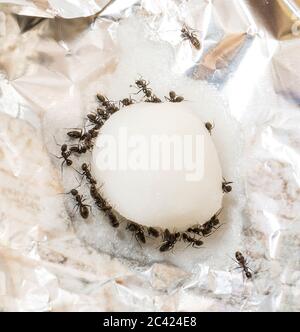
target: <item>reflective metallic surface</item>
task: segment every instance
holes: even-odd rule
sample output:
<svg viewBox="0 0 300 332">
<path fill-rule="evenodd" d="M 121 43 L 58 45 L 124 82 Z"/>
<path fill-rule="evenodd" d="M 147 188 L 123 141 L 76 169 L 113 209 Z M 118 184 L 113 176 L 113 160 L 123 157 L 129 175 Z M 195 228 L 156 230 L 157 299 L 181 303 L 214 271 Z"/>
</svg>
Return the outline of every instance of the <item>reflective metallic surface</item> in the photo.
<svg viewBox="0 0 300 332">
<path fill-rule="evenodd" d="M 7 311 L 14 310 L 54 311 L 65 310 L 167 310 L 191 311 L 212 310 L 275 311 L 300 310 L 300 56 L 300 0 L 203 0 L 177 1 L 173 0 L 57 1 L 8 1 L 0 1 L 0 265 L 0 309 Z M 173 51 L 172 73 L 212 84 L 226 97 L 231 116 L 239 122 L 245 135 L 244 157 L 241 161 L 246 192 L 242 238 L 243 249 L 255 266 L 258 278 L 250 282 L 241 279 L 241 275 L 228 270 L 221 270 L 200 262 L 189 272 L 160 262 L 146 267 L 128 267 L 115 258 L 94 251 L 80 242 L 67 226 L 67 218 L 55 197 L 63 190 L 55 179 L 54 172 L 44 147 L 43 134 L 48 124 L 43 121 L 44 116 L 59 108 L 70 110 L 70 122 L 75 115 L 81 117 L 84 107 L 84 99 L 81 93 L 90 82 L 101 81 L 103 77 L 114 72 L 122 55 L 117 44 L 116 30 L 125 18 L 130 19 L 138 15 L 143 18 L 147 27 L 147 38 L 152 41 L 166 43 Z M 179 38 L 183 22 L 197 30 L 201 44 L 200 52 Z M 54 117 L 62 117 L 58 111 Z"/>
</svg>

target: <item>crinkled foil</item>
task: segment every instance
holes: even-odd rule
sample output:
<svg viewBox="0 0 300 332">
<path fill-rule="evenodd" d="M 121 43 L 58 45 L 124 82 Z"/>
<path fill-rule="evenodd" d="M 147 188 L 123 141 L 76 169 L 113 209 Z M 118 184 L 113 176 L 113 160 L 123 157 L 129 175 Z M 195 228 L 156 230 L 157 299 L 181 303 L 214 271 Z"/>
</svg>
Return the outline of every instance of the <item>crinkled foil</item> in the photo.
<svg viewBox="0 0 300 332">
<path fill-rule="evenodd" d="M 300 58 L 300 0 L 294 0 L 202 0 L 167 0 L 63 1 L 8 1 L 0 1 L 0 247 L 0 311 L 271 311 L 300 311 Z M 42 122 L 45 115 L 61 107 L 69 109 L 70 128 L 73 115 L 84 107 L 81 93 L 89 82 L 101 82 L 103 76 L 113 73 L 121 57 L 115 37 L 115 30 L 125 18 L 129 20 L 138 14 L 144 17 L 152 32 L 148 37 L 153 40 L 167 43 L 174 51 L 172 67 L 177 75 L 208 82 L 226 96 L 231 116 L 241 124 L 245 138 L 243 165 L 246 200 L 243 211 L 244 216 L 242 229 L 243 249 L 257 269 L 252 282 L 244 280 L 241 273 L 230 269 L 218 270 L 207 262 L 198 262 L 190 272 L 162 262 L 142 267 L 130 267 L 116 258 L 98 252 L 81 242 L 68 225 L 68 216 L 56 198 L 62 190 L 58 175 L 45 148 L 43 132 L 47 123 Z M 178 33 L 172 34 L 184 22 L 198 30 L 201 38 L 201 52 L 195 52 L 187 43 L 183 49 L 178 46 Z"/>
</svg>

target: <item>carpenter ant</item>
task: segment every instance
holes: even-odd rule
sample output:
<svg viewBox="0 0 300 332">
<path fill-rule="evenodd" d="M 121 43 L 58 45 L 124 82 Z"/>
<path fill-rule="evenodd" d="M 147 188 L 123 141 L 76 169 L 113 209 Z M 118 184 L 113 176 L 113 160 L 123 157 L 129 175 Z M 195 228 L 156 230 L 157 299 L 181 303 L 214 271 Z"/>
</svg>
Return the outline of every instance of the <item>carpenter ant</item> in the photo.
<svg viewBox="0 0 300 332">
<path fill-rule="evenodd" d="M 160 252 L 165 252 L 171 250 L 179 239 L 180 238 L 180 234 L 181 233 L 177 232 L 172 233 L 167 229 L 166 228 L 163 234 L 163 244 L 159 247 Z"/>
<path fill-rule="evenodd" d="M 234 182 L 227 182 L 223 176 L 223 180 L 222 187 L 223 193 L 228 193 L 232 191 L 232 186 L 229 185 L 233 183 Z"/>
<path fill-rule="evenodd" d="M 144 234 L 144 230 L 143 227 L 138 224 L 133 222 L 129 222 L 126 227 L 126 229 L 133 233 L 138 243 L 142 242 L 143 243 L 145 244 L 146 243 L 146 239 Z"/>
<path fill-rule="evenodd" d="M 211 133 L 214 127 L 215 127 L 214 122 L 213 124 L 209 122 L 206 122 L 205 125 L 206 129 L 208 130 L 210 135 L 211 135 Z"/>
<path fill-rule="evenodd" d="M 89 208 L 91 209 L 90 205 L 84 204 L 83 202 L 87 199 L 84 199 L 83 195 L 80 195 L 77 189 L 72 189 L 70 192 L 70 194 L 74 197 L 76 201 L 76 203 L 75 207 L 80 210 L 79 211 L 82 218 L 87 219 L 89 215 Z"/>
<path fill-rule="evenodd" d="M 165 99 L 171 102 L 181 102 L 185 99 L 181 96 L 177 96 L 175 92 L 174 91 L 170 91 L 169 93 L 169 97 L 166 97 L 165 95 Z"/>
<path fill-rule="evenodd" d="M 194 30 L 189 28 L 188 28 L 186 24 L 184 24 L 181 30 L 181 36 L 183 39 L 184 40 L 189 40 L 191 43 L 195 48 L 195 49 L 200 50 L 201 46 L 201 44 L 197 37 L 196 38 L 195 32 L 191 32 L 190 30 Z"/>
<path fill-rule="evenodd" d="M 199 239 L 197 239 L 193 238 L 186 233 L 183 233 L 182 235 L 182 239 L 184 242 L 188 242 L 190 246 L 191 245 L 193 246 L 191 247 L 198 248 L 203 245 L 203 241 L 202 241 Z"/>
<path fill-rule="evenodd" d="M 160 233 L 157 229 L 153 227 L 150 227 L 146 230 L 148 231 L 148 235 L 152 236 L 153 237 L 158 238 L 160 234 Z"/>
<path fill-rule="evenodd" d="M 247 261 L 244 257 L 241 252 L 237 251 L 235 254 L 235 256 L 236 260 L 239 265 L 239 268 L 243 269 L 243 271 L 245 274 L 248 280 L 252 278 L 252 272 L 251 274 L 250 269 L 247 265 Z"/>
<path fill-rule="evenodd" d="M 105 200 L 97 189 L 95 184 L 91 184 L 90 188 L 90 192 L 91 196 L 94 200 L 95 203 L 99 209 L 103 211 L 108 218 L 112 226 L 112 227 L 116 228 L 119 227 L 119 222 L 116 217 L 112 210 L 112 208 Z"/>
</svg>

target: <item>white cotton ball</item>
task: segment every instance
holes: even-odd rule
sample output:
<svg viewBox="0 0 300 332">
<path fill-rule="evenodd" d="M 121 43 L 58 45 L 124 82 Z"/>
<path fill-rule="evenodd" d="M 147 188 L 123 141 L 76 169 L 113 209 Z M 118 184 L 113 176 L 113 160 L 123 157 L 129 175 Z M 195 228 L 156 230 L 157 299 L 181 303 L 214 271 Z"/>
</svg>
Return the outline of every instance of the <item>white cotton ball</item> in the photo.
<svg viewBox="0 0 300 332">
<path fill-rule="evenodd" d="M 189 108 L 189 102 L 180 103 L 141 103 L 124 108 L 110 117 L 103 126 L 97 139 L 93 152 L 93 171 L 98 181 L 102 185 L 101 189 L 104 196 L 109 202 L 121 215 L 130 220 L 146 226 L 150 226 L 182 230 L 196 223 L 202 223 L 210 219 L 222 206 L 222 172 L 217 152 L 210 135 L 203 122 L 197 114 Z"/>
</svg>

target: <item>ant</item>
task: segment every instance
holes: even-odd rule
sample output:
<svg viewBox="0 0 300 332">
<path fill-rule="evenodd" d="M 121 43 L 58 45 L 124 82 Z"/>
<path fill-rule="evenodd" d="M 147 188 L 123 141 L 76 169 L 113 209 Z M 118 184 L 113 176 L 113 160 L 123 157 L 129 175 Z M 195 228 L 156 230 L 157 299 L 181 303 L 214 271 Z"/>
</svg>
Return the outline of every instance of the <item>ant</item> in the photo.
<svg viewBox="0 0 300 332">
<path fill-rule="evenodd" d="M 158 238 L 160 234 L 160 233 L 157 229 L 153 227 L 150 227 L 146 230 L 148 231 L 148 235 L 154 237 L 154 238 Z"/>
<path fill-rule="evenodd" d="M 144 244 L 146 243 L 146 239 L 144 234 L 144 230 L 142 226 L 138 225 L 138 224 L 133 222 L 129 222 L 126 227 L 126 230 L 128 230 L 133 233 L 138 243 L 140 244 L 140 242 L 144 243 Z"/>
<path fill-rule="evenodd" d="M 161 99 L 154 95 L 150 96 L 152 97 L 146 99 L 145 102 L 156 103 L 160 103 L 162 102 Z"/>
<path fill-rule="evenodd" d="M 149 87 L 148 89 L 149 82 L 148 82 L 143 79 L 139 79 L 135 81 L 135 84 L 136 86 L 139 90 L 136 94 L 140 93 L 142 91 L 144 93 L 145 97 L 149 98 L 152 97 L 152 91 Z"/>
<path fill-rule="evenodd" d="M 105 107 L 106 111 L 112 114 L 119 110 L 119 108 L 105 96 L 100 94 L 97 94 L 97 98 L 100 103 Z"/>
<path fill-rule="evenodd" d="M 181 102 L 185 99 L 181 96 L 177 96 L 175 92 L 174 91 L 170 91 L 169 93 L 169 97 L 166 97 L 165 95 L 165 99 L 171 102 Z"/>
<path fill-rule="evenodd" d="M 236 260 L 239 265 L 239 268 L 243 269 L 243 271 L 245 274 L 248 280 L 252 278 L 252 273 L 249 271 L 251 270 L 247 265 L 247 261 L 244 257 L 241 252 L 237 251 L 235 254 L 235 256 Z"/>
<path fill-rule="evenodd" d="M 83 195 L 80 195 L 77 189 L 72 189 L 70 192 L 70 193 L 74 198 L 76 202 L 75 208 L 79 209 L 80 214 L 82 218 L 87 219 L 89 216 L 89 207 L 91 210 L 91 206 L 83 203 L 86 199 L 84 199 Z"/>
<path fill-rule="evenodd" d="M 91 184 L 90 191 L 91 197 L 94 199 L 95 203 L 99 209 L 103 211 L 108 218 L 112 226 L 112 227 L 116 228 L 119 227 L 119 222 L 116 217 L 112 210 L 112 208 L 105 200 L 97 189 L 95 184 Z"/>
<path fill-rule="evenodd" d="M 61 157 L 54 155 L 57 159 L 65 159 L 62 162 L 61 166 L 61 170 L 63 169 L 63 165 L 66 164 L 67 166 L 71 166 L 73 163 L 73 161 L 68 157 L 70 157 L 72 152 L 70 151 L 68 151 L 68 147 L 67 144 L 65 144 L 59 145 L 56 141 L 55 136 L 54 139 L 57 145 L 61 147 Z"/>
<path fill-rule="evenodd" d="M 214 127 L 215 127 L 214 122 L 213 124 L 209 122 L 206 122 L 205 125 L 206 129 L 208 130 L 210 135 L 211 135 L 211 133 Z"/>
<path fill-rule="evenodd" d="M 86 163 L 83 163 L 81 167 L 81 168 L 83 172 L 81 174 L 78 170 L 77 173 L 78 173 L 84 177 L 85 176 L 89 183 L 92 184 L 97 184 L 97 182 L 93 177 L 91 173 L 90 168 Z"/>
<path fill-rule="evenodd" d="M 200 225 L 193 227 L 188 228 L 187 232 L 192 233 L 194 233 L 198 235 L 202 235 L 206 237 L 210 235 L 211 235 L 212 231 L 217 229 L 221 226 L 218 226 L 220 222 L 219 221 L 218 217 L 221 212 L 222 209 L 221 209 L 215 214 L 214 214 L 210 220 L 201 225 Z"/>
<path fill-rule="evenodd" d="M 93 141 L 93 139 L 97 137 L 98 133 L 99 132 L 94 129 L 95 127 L 93 129 L 89 130 L 84 139 L 84 144 L 87 150 L 93 149 L 92 148 L 94 144 Z"/>
<path fill-rule="evenodd" d="M 188 28 L 186 24 L 184 24 L 181 30 L 181 36 L 183 39 L 184 40 L 189 40 L 191 43 L 195 48 L 195 49 L 200 50 L 201 46 L 201 44 L 197 37 L 196 36 L 194 30 L 193 32 L 189 31 L 194 29 L 192 29 Z"/>
<path fill-rule="evenodd" d="M 213 230 L 215 230 L 219 228 L 221 226 L 218 226 L 220 222 L 219 221 L 218 217 L 222 210 L 221 208 L 217 213 L 212 216 L 212 218 L 201 226 L 202 230 L 202 234 L 203 236 L 207 236 L 211 234 Z"/>
<path fill-rule="evenodd" d="M 232 186 L 229 185 L 233 183 L 234 182 L 227 182 L 223 176 L 223 180 L 222 187 L 223 193 L 228 193 L 232 191 Z"/>
<path fill-rule="evenodd" d="M 91 114 L 87 114 L 87 117 L 89 121 L 93 124 L 97 126 L 101 126 L 100 127 L 104 124 L 103 118 L 98 115 L 99 114 L 89 113 Z"/>
<path fill-rule="evenodd" d="M 86 146 L 82 145 L 77 144 L 79 145 L 75 146 L 71 146 L 69 149 L 71 153 L 83 154 L 87 152 L 87 150 Z"/>
<path fill-rule="evenodd" d="M 165 252 L 170 250 L 174 248 L 174 246 L 179 239 L 180 238 L 180 234 L 181 233 L 177 232 L 172 233 L 167 229 L 166 228 L 163 234 L 163 244 L 159 247 L 160 252 Z"/>
<path fill-rule="evenodd" d="M 198 248 L 203 245 L 203 241 L 202 241 L 199 239 L 192 238 L 192 237 L 185 233 L 182 234 L 182 239 L 184 242 L 188 242 L 190 246 L 191 245 L 193 246 L 191 247 Z"/>
<path fill-rule="evenodd" d="M 126 107 L 127 106 L 134 104 L 135 100 L 133 100 L 130 96 L 129 98 L 125 98 L 121 100 L 120 101 L 119 103 Z"/>
<path fill-rule="evenodd" d="M 70 138 L 75 139 L 83 140 L 84 139 L 86 135 L 85 130 L 78 128 L 79 130 L 74 130 L 67 132 L 67 134 Z M 77 128 L 73 128 L 76 129 L 77 129 Z"/>
</svg>

